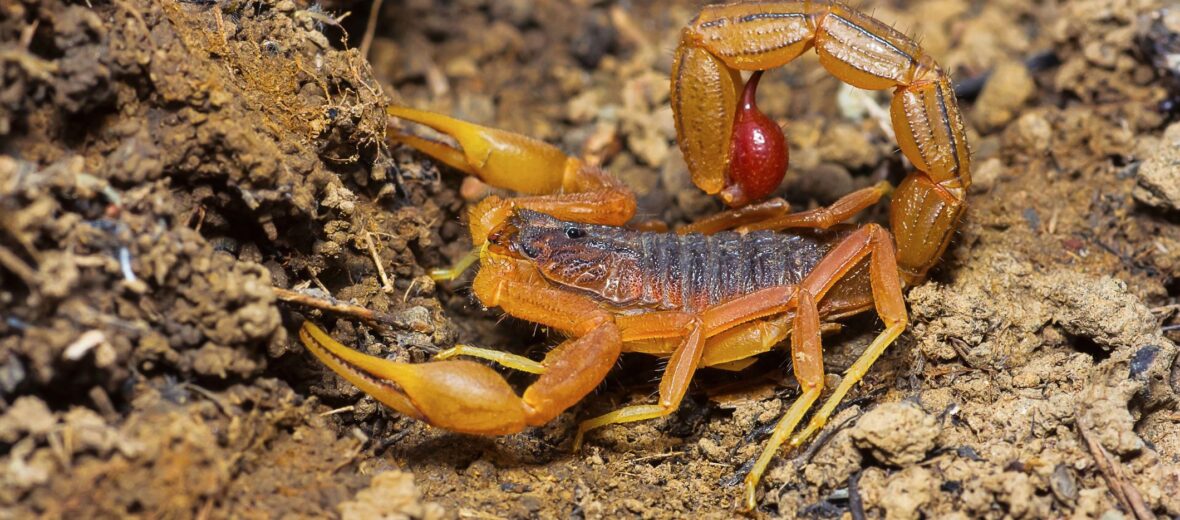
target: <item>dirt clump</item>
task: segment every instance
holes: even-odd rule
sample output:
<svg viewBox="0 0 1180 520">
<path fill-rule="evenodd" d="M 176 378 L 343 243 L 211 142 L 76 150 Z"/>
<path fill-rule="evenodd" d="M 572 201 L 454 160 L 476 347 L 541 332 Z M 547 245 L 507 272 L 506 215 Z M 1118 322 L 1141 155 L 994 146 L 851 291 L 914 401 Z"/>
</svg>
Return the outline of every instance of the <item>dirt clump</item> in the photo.
<svg viewBox="0 0 1180 520">
<path fill-rule="evenodd" d="M 935 445 L 935 439 L 940 431 L 936 418 L 924 412 L 918 405 L 902 403 L 887 403 L 867 412 L 850 431 L 851 438 L 858 448 L 868 451 L 877 461 L 897 467 L 909 466 L 924 459 L 926 455 Z"/>
<path fill-rule="evenodd" d="M 444 509 L 436 503 L 422 503 L 419 492 L 413 481 L 413 475 L 397 470 L 378 473 L 372 479 L 369 487 L 358 492 L 354 500 L 342 502 L 338 507 L 342 519 L 398 518 L 430 520 L 444 519 Z"/>
<path fill-rule="evenodd" d="M 0 21 L 0 223 L 0 398 L 5 487 L 0 508 L 17 516 L 197 516 L 215 511 L 318 514 L 347 498 L 367 481 L 330 474 L 356 449 L 356 439 L 326 428 L 313 409 L 317 401 L 294 393 L 281 366 L 302 352 L 289 338 L 274 289 L 319 276 L 331 283 L 334 272 L 314 251 L 326 224 L 348 231 L 376 221 L 369 206 L 357 207 L 355 191 L 393 191 L 394 162 L 384 142 L 386 96 L 357 51 L 336 49 L 323 31 L 339 30 L 334 18 L 287 1 L 231 6 L 197 3 L 123 1 L 84 6 L 51 1 L 5 2 Z M 405 219 L 398 239 L 381 242 L 400 246 L 423 237 L 416 210 Z M 362 254 L 350 237 L 335 259 Z M 301 489 L 298 499 L 276 500 L 275 490 Z M 272 486 L 252 485 L 263 476 L 278 481 Z M 403 222 L 383 212 L 382 222 Z M 242 499 L 252 489 L 262 499 Z"/>
<path fill-rule="evenodd" d="M 976 103 L 975 118 L 975 127 L 983 131 L 992 131 L 1004 127 L 1018 115 L 1026 102 L 1035 95 L 1036 85 L 1033 76 L 1025 64 L 1014 61 L 1007 61 L 996 66 L 991 73 L 993 78 L 986 82 Z"/>
<path fill-rule="evenodd" d="M 1133 193 L 1136 199 L 1146 204 L 1171 210 L 1180 210 L 1180 123 L 1174 123 L 1167 128 L 1157 144 L 1140 166 L 1136 173 L 1138 184 Z"/>
</svg>

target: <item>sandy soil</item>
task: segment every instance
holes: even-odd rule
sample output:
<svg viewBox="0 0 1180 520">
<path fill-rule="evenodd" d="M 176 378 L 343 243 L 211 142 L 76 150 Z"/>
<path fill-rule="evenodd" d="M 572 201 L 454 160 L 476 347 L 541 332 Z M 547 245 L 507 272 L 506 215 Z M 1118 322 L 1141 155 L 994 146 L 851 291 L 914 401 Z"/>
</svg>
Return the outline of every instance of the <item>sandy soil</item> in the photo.
<svg viewBox="0 0 1180 520">
<path fill-rule="evenodd" d="M 478 306 L 462 281 L 436 285 L 424 274 L 461 256 L 469 246 L 461 214 L 478 187 L 409 150 L 384 143 L 390 102 L 425 108 L 535 136 L 600 162 L 636 189 L 644 215 L 681 223 L 720 208 L 692 188 L 673 136 L 667 77 L 680 26 L 693 16 L 696 2 L 401 0 L 384 2 L 367 56 L 359 51 L 370 4 L 336 1 L 317 7 L 285 0 L 238 2 L 0 0 L 0 517 L 134 517 L 559 518 L 732 516 L 741 478 L 797 388 L 782 353 L 771 353 L 741 375 L 705 370 L 677 415 L 593 432 L 581 454 L 569 453 L 576 420 L 626 404 L 651 401 L 659 364 L 641 356 L 627 358 L 597 393 L 547 426 L 500 439 L 456 435 L 397 416 L 320 366 L 293 338 L 301 319 L 314 319 L 343 341 L 369 353 L 417 362 L 460 341 L 536 355 L 559 339 Z M 913 324 L 868 376 L 817 443 L 775 461 L 762 487 L 757 516 L 845 518 L 1091 518 L 1180 517 L 1180 189 L 1180 9 L 1161 0 L 990 1 L 872 2 L 872 13 L 913 35 L 956 77 L 975 155 L 969 215 L 933 278 L 907 293 Z M 810 55 L 763 79 L 759 106 L 788 127 L 793 165 L 780 193 L 802 208 L 906 171 L 888 127 L 875 113 L 888 97 L 842 88 Z M 852 318 L 826 339 L 829 373 L 839 374 L 880 329 L 877 319 Z M 384 313 L 378 326 L 285 301 L 290 292 L 337 299 Z"/>
</svg>

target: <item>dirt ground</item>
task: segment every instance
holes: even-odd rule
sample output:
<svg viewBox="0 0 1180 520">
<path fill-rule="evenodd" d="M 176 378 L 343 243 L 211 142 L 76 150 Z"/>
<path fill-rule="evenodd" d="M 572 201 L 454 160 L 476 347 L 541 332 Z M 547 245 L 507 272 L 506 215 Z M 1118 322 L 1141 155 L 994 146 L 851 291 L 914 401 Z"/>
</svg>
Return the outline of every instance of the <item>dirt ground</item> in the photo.
<svg viewBox="0 0 1180 520">
<path fill-rule="evenodd" d="M 576 421 L 626 404 L 652 402 L 659 361 L 626 357 L 600 390 L 547 426 L 496 439 L 457 435 L 399 417 L 322 367 L 294 338 L 299 322 L 310 318 L 359 351 L 416 362 L 460 341 L 535 356 L 560 339 L 477 304 L 463 281 L 435 284 L 425 273 L 461 257 L 469 247 L 462 210 L 483 188 L 407 149 L 386 144 L 384 106 L 403 103 L 535 136 L 600 162 L 637 190 L 643 215 L 682 223 L 720 208 L 692 187 L 674 138 L 667 79 L 678 32 L 700 3 L 571 0 L 387 0 L 375 11 L 374 38 L 364 38 L 372 4 L 343 0 L 313 6 L 296 1 L 0 0 L 0 517 L 668 518 L 733 516 L 742 477 L 797 388 L 783 353 L 772 353 L 739 376 L 706 369 L 673 417 L 594 431 L 580 454 L 569 451 Z M 1180 79 L 1180 8 L 1161 0 L 861 2 L 876 16 L 912 35 L 955 77 L 975 157 L 969 212 L 956 240 L 929 281 L 907 292 L 912 325 L 874 368 L 816 443 L 775 460 L 760 489 L 758 516 L 829 518 L 1180 518 Z M 762 110 L 786 125 L 793 163 L 779 193 L 802 208 L 885 178 L 898 181 L 907 168 L 880 110 L 889 95 L 841 87 L 810 55 L 762 80 Z M 865 315 L 825 338 L 828 372 L 836 379 L 879 330 L 880 321 Z M 292 294 L 333 298 L 382 313 L 377 325 L 291 303 Z"/>
</svg>

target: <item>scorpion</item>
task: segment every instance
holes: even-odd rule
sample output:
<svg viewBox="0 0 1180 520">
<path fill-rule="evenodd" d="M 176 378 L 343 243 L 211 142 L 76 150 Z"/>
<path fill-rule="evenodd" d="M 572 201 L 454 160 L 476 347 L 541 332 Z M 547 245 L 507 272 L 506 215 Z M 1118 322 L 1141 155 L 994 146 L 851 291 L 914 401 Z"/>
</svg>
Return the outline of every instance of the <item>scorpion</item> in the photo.
<svg viewBox="0 0 1180 520">
<path fill-rule="evenodd" d="M 730 209 L 669 233 L 628 227 L 637 209 L 633 193 L 605 171 L 532 138 L 406 107 L 389 107 L 389 115 L 434 129 L 454 141 L 441 141 L 398 130 L 391 137 L 489 185 L 521 193 L 521 197 L 488 196 L 468 210 L 473 251 L 452 268 L 433 271 L 435 279 L 453 279 L 477 261 L 472 291 L 484 306 L 558 331 L 569 337 L 538 360 L 491 349 L 458 344 L 425 363 L 395 362 L 349 350 L 308 320 L 300 330 L 300 339 L 321 362 L 371 396 L 406 416 L 455 432 L 490 435 L 512 434 L 550 421 L 595 389 L 625 351 L 667 358 L 655 404 L 632 405 L 580 422 L 572 445 L 576 452 L 588 431 L 608 425 L 656 418 L 676 412 L 698 368 L 742 369 L 789 338 L 790 360 L 801 391 L 779 421 L 744 481 L 744 508 L 755 508 L 759 480 L 781 446 L 798 447 L 825 424 L 839 403 L 908 324 L 902 288 L 922 282 L 946 249 L 966 208 L 970 156 L 964 126 L 948 75 L 914 41 L 880 21 L 836 1 L 777 1 L 705 6 L 683 30 L 672 68 L 670 98 L 680 147 L 695 185 L 729 204 Z M 814 48 L 824 69 L 851 86 L 872 90 L 893 89 L 890 112 L 899 147 L 914 168 L 896 188 L 885 182 L 847 194 L 829 206 L 794 213 L 782 199 L 764 200 L 780 183 L 787 165 L 787 145 L 781 128 L 759 111 L 753 97 L 761 72 L 783 65 Z M 795 432 L 826 388 L 820 320 L 833 320 L 874 308 L 885 327 L 851 366 L 802 430 Z M 520 396 L 491 366 L 457 357 L 475 358 L 538 375 Z M 878 224 L 850 225 L 844 222 L 890 195 L 889 230 Z M 743 87 L 742 71 L 752 72 Z"/>
</svg>

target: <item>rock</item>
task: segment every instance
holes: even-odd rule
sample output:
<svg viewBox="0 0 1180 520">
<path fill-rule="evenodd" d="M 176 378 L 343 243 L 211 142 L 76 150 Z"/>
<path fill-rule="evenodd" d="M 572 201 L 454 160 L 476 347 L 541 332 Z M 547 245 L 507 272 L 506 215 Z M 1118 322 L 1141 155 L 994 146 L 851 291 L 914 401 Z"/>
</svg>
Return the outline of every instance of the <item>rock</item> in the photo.
<svg viewBox="0 0 1180 520">
<path fill-rule="evenodd" d="M 974 113 L 974 122 L 981 131 L 991 131 L 1002 127 L 1015 118 L 1020 109 L 1035 93 L 1036 84 L 1028 70 L 1023 64 L 1017 61 L 1005 61 L 996 67 L 981 92 Z"/>
<path fill-rule="evenodd" d="M 922 517 L 921 512 L 926 505 L 933 499 L 936 483 L 934 475 L 928 470 L 919 466 L 912 466 L 889 478 L 885 491 L 881 497 L 881 508 L 885 510 L 885 519 L 908 520 L 915 520 Z"/>
<path fill-rule="evenodd" d="M 850 432 L 853 442 L 858 448 L 868 451 L 873 457 L 882 462 L 893 466 L 902 467 L 921 461 L 933 447 L 940 430 L 937 420 L 913 403 L 900 402 L 884 404 L 866 413 Z"/>
<path fill-rule="evenodd" d="M 443 518 L 445 512 L 441 506 L 436 503 L 422 503 L 420 492 L 416 487 L 411 473 L 395 470 L 383 472 L 373 477 L 369 488 L 359 491 L 354 500 L 343 502 L 337 506 L 342 519 L 376 518 L 381 519 L 417 519 L 430 520 Z"/>
<path fill-rule="evenodd" d="M 1143 203 L 1154 207 L 1175 210 L 1180 210 L 1180 123 L 1174 123 L 1166 129 L 1162 138 L 1153 153 L 1142 163 L 1137 172 L 1137 185 L 1133 192 L 1134 198 Z"/>
<path fill-rule="evenodd" d="M 1053 138 L 1053 126 L 1041 112 L 1028 112 L 1021 116 L 1012 124 L 1007 127 L 1004 133 L 1003 140 L 1005 146 L 1018 150 L 1030 156 L 1039 156 L 1045 154 L 1050 148 Z"/>
<path fill-rule="evenodd" d="M 42 436 L 48 433 L 57 423 L 57 419 L 42 400 L 31 396 L 26 396 L 17 399 L 2 417 L 0 415 L 0 441 L 7 443 L 13 443 L 25 435 Z"/>
</svg>

